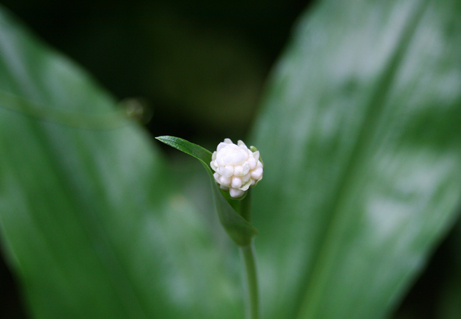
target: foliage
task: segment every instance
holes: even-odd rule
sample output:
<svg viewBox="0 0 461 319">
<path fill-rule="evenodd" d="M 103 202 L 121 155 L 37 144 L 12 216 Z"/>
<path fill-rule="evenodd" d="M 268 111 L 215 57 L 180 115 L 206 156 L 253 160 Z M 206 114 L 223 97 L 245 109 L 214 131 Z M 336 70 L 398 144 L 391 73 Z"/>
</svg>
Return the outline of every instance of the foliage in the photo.
<svg viewBox="0 0 461 319">
<path fill-rule="evenodd" d="M 255 240 L 260 272 L 263 319 L 294 318 L 382 318 L 390 315 L 424 265 L 431 252 L 455 221 L 461 192 L 461 28 L 459 1 L 382 1 L 358 0 L 348 3 L 326 0 L 300 19 L 290 44 L 270 77 L 261 110 L 250 137 L 264 158 L 265 178 L 253 192 L 253 223 L 259 232 Z M 194 206 L 181 187 L 185 180 L 174 176 L 175 165 L 168 163 L 139 125 L 122 114 L 114 98 L 71 62 L 30 35 L 6 10 L 0 11 L 0 228 L 6 255 L 23 288 L 32 318 L 242 318 L 243 304 L 237 265 L 238 256 L 209 216 Z M 443 318 L 456 318 L 459 286 L 447 284 L 441 294 L 440 313 Z M 459 278 L 459 271 L 452 271 L 453 278 Z"/>
</svg>

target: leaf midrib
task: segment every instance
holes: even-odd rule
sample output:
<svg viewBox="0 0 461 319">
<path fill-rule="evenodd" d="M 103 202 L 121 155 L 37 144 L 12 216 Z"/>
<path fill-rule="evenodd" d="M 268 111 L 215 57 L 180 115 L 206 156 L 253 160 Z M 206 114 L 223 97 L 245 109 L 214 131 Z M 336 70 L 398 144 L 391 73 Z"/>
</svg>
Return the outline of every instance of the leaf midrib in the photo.
<svg viewBox="0 0 461 319">
<path fill-rule="evenodd" d="M 388 66 L 383 73 L 381 77 L 377 82 L 376 87 L 367 104 L 370 105 L 365 116 L 364 124 L 360 130 L 357 141 L 347 163 L 345 171 L 340 179 L 336 193 L 332 198 L 335 199 L 331 210 L 329 222 L 326 226 L 324 234 L 320 241 L 320 247 L 313 258 L 314 262 L 312 267 L 312 271 L 308 273 L 305 281 L 307 289 L 298 302 L 295 309 L 299 309 L 296 318 L 302 319 L 317 318 L 316 313 L 328 279 L 327 277 L 331 263 L 326 262 L 334 255 L 337 239 L 335 235 L 342 222 L 340 213 L 338 209 L 343 201 L 352 176 L 360 169 L 360 160 L 366 151 L 375 135 L 373 130 L 380 118 L 378 115 L 383 112 L 386 99 L 391 89 L 391 85 L 398 72 L 398 68 L 404 58 L 410 43 L 410 40 L 415 33 L 418 25 L 426 9 L 429 0 L 423 0 L 416 9 L 412 11 L 413 15 L 403 29 L 402 35 L 398 41 L 394 51 L 389 59 Z"/>
</svg>

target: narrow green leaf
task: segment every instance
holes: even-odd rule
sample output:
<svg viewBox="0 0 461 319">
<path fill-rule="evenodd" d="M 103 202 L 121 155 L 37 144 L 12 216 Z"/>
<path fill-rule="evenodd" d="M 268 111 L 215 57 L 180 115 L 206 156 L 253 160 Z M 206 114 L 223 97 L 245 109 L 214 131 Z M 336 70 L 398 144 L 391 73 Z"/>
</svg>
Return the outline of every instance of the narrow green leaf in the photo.
<svg viewBox="0 0 461 319">
<path fill-rule="evenodd" d="M 264 99 L 264 106 L 253 132 L 253 140 L 264 155 L 265 166 L 270 170 L 253 197 L 253 219 L 260 232 L 256 246 L 261 273 L 262 299 L 265 318 L 327 319 L 340 318 L 382 318 L 388 316 L 424 265 L 430 253 L 457 217 L 456 210 L 461 198 L 461 34 L 461 2 L 456 0 L 430 1 L 409 0 L 375 1 L 367 0 L 343 1 L 327 0 L 317 4 L 311 14 L 302 16 L 288 50 L 276 67 Z"/>
<path fill-rule="evenodd" d="M 251 239 L 257 234 L 256 228 L 237 213 L 229 202 L 233 200 L 226 197 L 216 184 L 210 164 L 212 157 L 212 153 L 200 146 L 180 138 L 169 136 L 161 136 L 155 138 L 158 140 L 191 156 L 199 160 L 202 164 L 210 177 L 213 197 L 218 215 L 221 223 L 228 234 L 235 243 L 240 246 L 247 246 L 251 243 Z"/>
<path fill-rule="evenodd" d="M 202 162 L 208 169 L 211 173 L 210 163 L 212 159 L 212 154 L 211 152 L 196 144 L 194 144 L 186 140 L 177 137 L 169 136 L 160 136 L 155 138 L 156 139 L 187 154 L 194 157 Z"/>
</svg>

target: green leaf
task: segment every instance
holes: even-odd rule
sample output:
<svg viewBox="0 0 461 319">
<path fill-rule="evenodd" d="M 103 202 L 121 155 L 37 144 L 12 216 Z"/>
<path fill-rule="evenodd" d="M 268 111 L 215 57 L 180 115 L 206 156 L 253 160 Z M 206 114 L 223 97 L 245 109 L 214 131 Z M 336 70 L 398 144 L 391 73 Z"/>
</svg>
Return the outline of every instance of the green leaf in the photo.
<svg viewBox="0 0 461 319">
<path fill-rule="evenodd" d="M 240 246 L 248 246 L 251 242 L 252 238 L 257 234 L 257 229 L 234 210 L 229 201 L 238 202 L 226 197 L 216 184 L 210 164 L 212 157 L 212 153 L 200 146 L 180 138 L 169 136 L 161 136 L 155 138 L 158 140 L 191 156 L 197 159 L 201 162 L 208 174 L 211 180 L 213 197 L 220 222 L 228 234 L 235 243 Z"/>
<path fill-rule="evenodd" d="M 387 317 L 420 270 L 434 247 L 456 217 L 454 208 L 459 204 L 461 191 L 461 59 L 460 1 L 385 1 L 357 0 L 349 3 L 327 0 L 301 19 L 294 38 L 272 76 L 253 137 L 264 158 L 266 175 L 254 193 L 253 220 L 260 230 L 256 243 L 261 284 L 263 318 L 365 318 Z M 7 256 L 25 291 L 33 318 L 242 318 L 239 278 L 232 270 L 235 260 L 218 250 L 208 224 L 173 184 L 166 164 L 140 128 L 123 119 L 121 128 L 90 130 L 42 115 L 26 114 L 20 101 L 26 99 L 28 109 L 38 106 L 62 111 L 104 117 L 115 112 L 115 101 L 69 61 L 33 39 L 2 11 L 0 15 L 0 89 L 15 98 L 1 99 L 0 120 L 0 229 Z"/>
<path fill-rule="evenodd" d="M 461 194 L 461 40 L 461 1 L 376 1 L 360 0 L 349 2 L 327 0 L 316 5 L 312 13 L 301 18 L 288 50 L 277 65 L 265 95 L 263 108 L 252 135 L 252 141 L 264 156 L 266 177 L 253 196 L 253 220 L 259 231 L 256 246 L 259 262 L 264 318 L 328 319 L 333 318 L 383 318 L 390 314 L 416 276 L 422 269 L 431 251 L 454 221 Z"/>
<path fill-rule="evenodd" d="M 194 144 L 186 140 L 177 137 L 169 136 L 160 136 L 155 138 L 164 143 L 185 153 L 197 159 L 204 165 L 207 172 L 211 172 L 210 163 L 212 159 L 212 153 L 204 148 L 196 144 Z"/>
<path fill-rule="evenodd" d="M 141 318 L 238 318 L 243 312 L 240 282 L 225 253 L 215 247 L 215 238 L 211 233 L 209 223 L 173 185 L 174 180 L 165 162 L 142 129 L 119 114 L 114 98 L 101 89 L 90 77 L 67 59 L 30 36 L 6 11 L 0 8 L 0 231 L 5 254 L 21 285 L 31 318 L 61 319 L 66 318 Z M 79 118 L 69 120 L 71 113 Z"/>
</svg>

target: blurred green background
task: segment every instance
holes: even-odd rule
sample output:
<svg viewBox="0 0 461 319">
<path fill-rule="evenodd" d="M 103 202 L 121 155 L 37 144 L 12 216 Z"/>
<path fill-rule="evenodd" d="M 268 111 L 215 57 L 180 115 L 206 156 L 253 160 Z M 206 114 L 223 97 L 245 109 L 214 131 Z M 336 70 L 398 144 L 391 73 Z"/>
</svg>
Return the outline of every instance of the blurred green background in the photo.
<svg viewBox="0 0 461 319">
<path fill-rule="evenodd" d="M 121 100 L 134 97 L 139 98 L 153 113 L 153 117 L 146 126 L 153 136 L 168 134 L 182 137 L 211 146 L 224 136 L 238 139 L 246 136 L 256 112 L 264 82 L 273 64 L 288 40 L 293 23 L 310 2 L 297 0 L 257 1 L 166 0 L 160 1 L 136 0 L 128 1 L 86 0 L 82 1 L 32 0 L 1 0 L 2 4 L 24 22 L 29 29 L 50 45 L 68 56 L 90 72 L 104 87 Z M 0 318 L 26 318 L 20 299 L 20 293 L 10 272 L 0 255 L 1 300 Z M 168 148 L 160 146 L 172 156 L 181 155 Z"/>
<path fill-rule="evenodd" d="M 289 39 L 291 27 L 302 10 L 312 5 L 309 1 L 238 1 L 226 2 L 201 0 L 197 1 L 91 1 L 65 2 L 52 0 L 38 1 L 3 0 L 2 4 L 24 21 L 26 25 L 48 43 L 74 60 L 89 71 L 106 88 L 121 100 L 134 97 L 142 100 L 153 113 L 152 119 L 146 126 L 153 136 L 168 134 L 185 138 L 205 146 L 213 145 L 225 136 L 236 140 L 246 136 L 256 114 L 264 84 L 274 62 Z M 395 318 L 435 318 L 435 302 L 440 299 L 439 292 L 449 274 L 459 270 L 460 260 L 455 260 L 456 252 L 454 246 L 460 234 L 453 231 L 436 251 L 428 266 L 396 313 Z M 0 270 L 2 296 L 0 310 L 0 318 L 25 318 L 25 313 L 22 309 L 19 292 L 12 275 L 2 260 Z"/>
<path fill-rule="evenodd" d="M 155 115 L 148 126 L 153 135 L 167 134 L 201 139 L 212 132 L 217 136 L 227 136 L 240 138 L 246 134 L 252 121 L 264 81 L 272 65 L 281 52 L 288 39 L 293 22 L 310 1 L 297 0 L 281 1 L 220 1 L 198 0 L 148 1 L 144 0 L 124 1 L 25 1 L 7 0 L 1 2 L 19 17 L 36 33 L 48 43 L 73 59 L 95 76 L 100 83 L 118 98 L 142 97 L 153 110 Z"/>
</svg>

